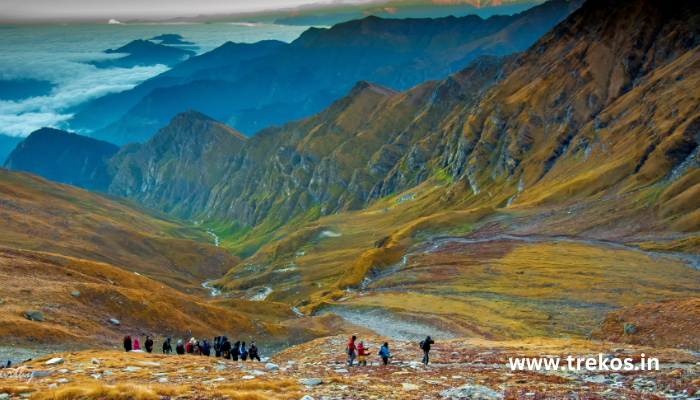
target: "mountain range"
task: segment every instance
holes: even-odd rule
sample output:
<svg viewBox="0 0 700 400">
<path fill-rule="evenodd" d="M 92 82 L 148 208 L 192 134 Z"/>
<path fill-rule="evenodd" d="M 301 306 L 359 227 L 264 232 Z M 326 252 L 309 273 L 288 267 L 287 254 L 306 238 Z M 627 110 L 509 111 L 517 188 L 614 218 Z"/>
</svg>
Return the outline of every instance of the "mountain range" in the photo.
<svg viewBox="0 0 700 400">
<path fill-rule="evenodd" d="M 295 306 L 307 316 L 333 312 L 352 321 L 362 317 L 439 327 L 442 334 L 503 339 L 536 335 L 584 338 L 597 327 L 595 334 L 621 342 L 629 339 L 614 330 L 638 322 L 638 344 L 680 343 L 664 334 L 656 336 L 645 320 L 619 310 L 616 323 L 600 319 L 620 308 L 655 302 L 697 296 L 700 279 L 700 201 L 700 107 L 694 92 L 700 79 L 700 4 L 672 4 L 658 0 L 589 0 L 579 8 L 573 1 L 560 10 L 576 9 L 521 52 L 504 55 L 473 54 L 472 49 L 498 45 L 497 37 L 522 37 L 511 23 L 474 42 L 453 33 L 455 19 L 399 21 L 371 17 L 327 30 L 311 29 L 292 45 L 269 43 L 271 59 L 287 53 L 289 70 L 300 74 L 292 51 L 328 53 L 329 66 L 342 58 L 340 49 L 371 47 L 397 60 L 409 53 L 399 68 L 378 67 L 369 74 L 395 82 L 359 80 L 318 113 L 259 130 L 249 137 L 217 121 L 222 112 L 211 115 L 200 109 L 180 112 L 145 142 L 124 144 L 112 157 L 102 157 L 109 195 L 169 213 L 178 221 L 190 220 L 216 234 L 234 265 L 213 285 L 235 299 L 262 293 L 263 299 Z M 473 58 L 457 71 L 406 88 L 427 53 L 457 60 L 456 48 Z M 26 161 L 43 159 L 46 148 L 33 133 L 5 165 L 29 165 L 36 174 L 57 168 L 51 159 L 41 166 Z M 171 88 L 146 95 L 151 110 L 172 96 Z M 93 139 L 76 135 L 80 148 L 95 148 Z M 356 64 L 336 68 L 350 80 Z M 662 315 L 664 306 L 636 306 Z M 173 69 L 172 79 L 197 56 Z M 272 99 L 281 85 L 261 93 Z M 213 60 L 224 60 L 220 50 L 207 55 Z M 560 7 L 564 2 L 554 1 L 539 7 Z M 72 170 L 55 180 L 74 179 Z M 188 84 L 210 91 L 200 80 Z M 220 110 L 212 103 L 202 103 L 207 110 Z M 352 25 L 359 34 L 343 34 Z M 268 51 L 250 44 L 251 52 Z M 321 84 L 305 93 L 318 93 Z"/>
<path fill-rule="evenodd" d="M 121 145 L 134 141 L 143 143 L 178 113 L 194 109 L 225 123 L 249 136 L 262 128 L 309 116 L 320 111 L 348 91 L 358 80 L 367 80 L 399 90 L 405 90 L 428 80 L 440 79 L 459 70 L 480 54 L 503 55 L 523 50 L 553 26 L 579 7 L 584 0 L 553 0 L 512 16 L 494 16 L 485 20 L 473 15 L 458 18 L 387 20 L 375 17 L 369 17 L 336 25 L 329 29 L 310 28 L 292 43 L 264 42 L 247 45 L 229 43 L 208 53 L 187 60 L 170 71 L 149 80 L 131 90 L 97 99 L 70 119 L 70 128 L 77 131 L 92 130 L 91 137 Z"/>
</svg>

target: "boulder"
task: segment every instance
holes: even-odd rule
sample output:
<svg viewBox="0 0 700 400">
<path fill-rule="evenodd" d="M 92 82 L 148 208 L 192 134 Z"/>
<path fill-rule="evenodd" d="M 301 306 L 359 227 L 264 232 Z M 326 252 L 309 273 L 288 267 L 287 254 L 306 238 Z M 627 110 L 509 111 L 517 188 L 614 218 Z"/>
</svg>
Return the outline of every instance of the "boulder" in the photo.
<svg viewBox="0 0 700 400">
<path fill-rule="evenodd" d="M 72 291 L 71 294 L 72 296 L 76 297 L 80 295 L 80 292 L 76 291 Z"/>
<path fill-rule="evenodd" d="M 44 364 L 48 365 L 55 365 L 62 364 L 63 362 L 63 358 L 59 358 L 53 358 L 49 360 Z"/>
<path fill-rule="evenodd" d="M 440 397 L 450 399 L 469 399 L 492 400 L 499 400 L 503 399 L 503 394 L 490 388 L 479 385 L 466 385 L 462 387 L 444 390 L 439 393 Z"/>
<path fill-rule="evenodd" d="M 27 311 L 25 314 L 25 318 L 29 320 L 34 321 L 44 322 L 45 320 L 43 316 L 40 312 L 36 311 Z"/>
<path fill-rule="evenodd" d="M 300 384 L 308 386 L 313 386 L 321 384 L 323 381 L 323 379 L 321 378 L 312 378 L 308 379 L 301 379 L 299 380 Z"/>
<path fill-rule="evenodd" d="M 119 321 L 113 318 L 109 319 L 109 322 L 114 325 L 119 325 L 120 323 Z"/>
<path fill-rule="evenodd" d="M 92 365 L 93 364 L 99 365 L 101 363 L 98 360 L 93 358 L 91 361 Z"/>
<path fill-rule="evenodd" d="M 300 399 L 302 400 L 315 400 L 314 398 L 308 395 L 305 395 L 305 396 Z"/>
<path fill-rule="evenodd" d="M 279 370 L 279 366 L 275 364 L 271 363 L 267 363 L 265 366 L 266 369 L 273 370 Z"/>
</svg>

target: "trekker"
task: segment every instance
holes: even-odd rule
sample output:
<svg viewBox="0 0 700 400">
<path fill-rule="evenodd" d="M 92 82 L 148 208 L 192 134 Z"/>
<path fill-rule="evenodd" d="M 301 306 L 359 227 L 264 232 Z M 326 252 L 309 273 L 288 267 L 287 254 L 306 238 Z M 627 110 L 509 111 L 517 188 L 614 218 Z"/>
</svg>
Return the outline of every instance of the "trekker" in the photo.
<svg viewBox="0 0 700 400">
<path fill-rule="evenodd" d="M 353 366 L 353 362 L 356 356 L 355 350 L 356 352 L 355 340 L 357 339 L 356 336 L 352 336 L 349 341 L 348 347 L 346 350 L 346 352 L 349 356 L 348 366 L 352 367 Z"/>
<path fill-rule="evenodd" d="M 233 361 L 238 361 L 240 353 L 240 341 L 237 341 L 233 346 L 231 353 Z"/>
<path fill-rule="evenodd" d="M 126 335 L 123 340 L 123 346 L 126 352 L 128 352 L 132 350 L 132 340 L 130 336 L 131 335 Z"/>
<path fill-rule="evenodd" d="M 388 343 L 389 342 L 385 342 L 381 347 L 378 354 L 382 358 L 383 364 L 385 367 L 388 363 L 389 358 L 393 358 L 392 357 L 389 352 Z"/>
<path fill-rule="evenodd" d="M 240 350 L 240 356 L 242 361 L 246 361 L 247 359 L 248 353 L 245 347 L 245 343 L 244 341 L 241 345 Z"/>
<path fill-rule="evenodd" d="M 366 357 L 370 355 L 372 353 L 370 353 L 365 350 L 369 349 L 364 347 L 364 342 L 362 341 L 361 340 L 357 347 L 357 350 L 359 358 L 358 366 L 361 365 L 367 366 Z"/>
<path fill-rule="evenodd" d="M 177 355 L 184 355 L 185 353 L 185 347 L 182 342 L 182 340 L 178 340 L 178 342 L 176 346 L 176 351 Z"/>
<path fill-rule="evenodd" d="M 149 337 L 151 336 L 146 336 L 145 347 L 147 353 L 152 353 L 154 344 L 154 341 Z"/>
<path fill-rule="evenodd" d="M 222 336 L 222 341 L 220 345 L 220 349 L 222 356 L 226 359 L 230 359 L 231 357 L 231 344 L 228 340 L 226 336 Z"/>
<path fill-rule="evenodd" d="M 201 355 L 209 357 L 211 352 L 211 345 L 209 344 L 207 339 L 205 339 L 203 340 L 203 344 L 201 347 Z"/>
<path fill-rule="evenodd" d="M 221 337 L 217 336 L 216 338 L 215 336 L 214 345 L 215 355 L 217 358 L 221 357 Z"/>
<path fill-rule="evenodd" d="M 12 367 L 12 361 L 10 360 L 8 360 L 6 365 L 6 369 L 7 367 L 8 369 Z"/>
<path fill-rule="evenodd" d="M 249 356 L 251 361 L 256 360 L 256 358 L 259 363 L 261 360 L 258 353 L 258 349 L 255 343 L 256 342 L 252 342 L 249 351 Z"/>
<path fill-rule="evenodd" d="M 189 342 L 185 345 L 185 352 L 189 355 L 193 355 L 195 350 L 195 339 L 193 338 L 191 338 Z"/>
<path fill-rule="evenodd" d="M 133 350 L 140 350 L 140 345 L 138 339 L 139 338 L 134 338 L 133 346 Z"/>
<path fill-rule="evenodd" d="M 431 345 L 435 343 L 434 342 L 429 335 L 424 341 L 423 340 L 420 344 L 421 349 L 424 351 L 424 355 L 422 363 L 426 365 L 430 364 L 429 363 L 429 352 L 431 348 Z"/>
<path fill-rule="evenodd" d="M 199 341 L 196 341 L 194 348 L 194 355 L 198 355 L 201 356 L 201 349 L 202 351 L 201 345 Z"/>
<path fill-rule="evenodd" d="M 163 354 L 172 354 L 171 339 L 169 336 L 164 343 L 163 343 L 162 349 L 163 347 Z"/>
</svg>

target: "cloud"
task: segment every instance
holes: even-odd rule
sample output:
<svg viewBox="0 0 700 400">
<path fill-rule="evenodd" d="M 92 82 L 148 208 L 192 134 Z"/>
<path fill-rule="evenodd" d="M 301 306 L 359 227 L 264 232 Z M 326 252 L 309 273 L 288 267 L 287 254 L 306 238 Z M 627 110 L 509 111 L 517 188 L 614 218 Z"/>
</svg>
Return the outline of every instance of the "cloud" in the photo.
<svg viewBox="0 0 700 400">
<path fill-rule="evenodd" d="M 108 24 L 113 24 L 111 25 L 118 24 L 122 24 L 121 22 L 115 19 L 110 19 L 108 22 Z"/>
</svg>

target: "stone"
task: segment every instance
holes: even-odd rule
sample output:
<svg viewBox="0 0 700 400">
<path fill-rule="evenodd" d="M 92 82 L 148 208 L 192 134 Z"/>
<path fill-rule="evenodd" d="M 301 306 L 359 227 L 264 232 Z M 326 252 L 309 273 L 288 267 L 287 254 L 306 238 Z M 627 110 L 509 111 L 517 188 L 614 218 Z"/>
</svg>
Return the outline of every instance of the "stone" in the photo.
<svg viewBox="0 0 700 400">
<path fill-rule="evenodd" d="M 111 376 L 116 374 L 115 373 L 111 371 L 107 370 L 106 369 L 103 373 L 103 375 L 107 376 Z"/>
<path fill-rule="evenodd" d="M 131 366 L 127 367 L 122 371 L 127 372 L 135 372 L 141 370 L 141 368 L 139 367 L 138 367 Z"/>
<path fill-rule="evenodd" d="M 163 377 L 159 379 L 159 382 L 162 383 L 167 383 L 168 381 L 168 379 L 164 377 Z"/>
<path fill-rule="evenodd" d="M 82 373 L 86 372 L 82 369 L 75 369 L 77 370 L 73 370 L 72 373 L 76 374 L 77 373 Z"/>
<path fill-rule="evenodd" d="M 109 322 L 114 325 L 119 325 L 120 323 L 119 321 L 113 318 L 109 319 Z"/>
<path fill-rule="evenodd" d="M 154 373 L 150 375 L 154 377 L 160 377 L 167 376 L 170 374 L 166 372 L 162 373 Z"/>
<path fill-rule="evenodd" d="M 70 380 L 62 378 L 63 379 L 59 379 L 55 382 L 61 383 L 63 384 L 71 382 L 70 381 Z"/>
<path fill-rule="evenodd" d="M 95 379 L 99 379 L 103 376 L 100 374 L 92 374 L 91 377 Z"/>
<path fill-rule="evenodd" d="M 61 373 L 67 373 L 70 371 L 67 369 L 59 369 L 58 372 Z"/>
<path fill-rule="evenodd" d="M 266 369 L 273 370 L 279 370 L 279 366 L 275 364 L 271 363 L 267 363 L 265 366 Z"/>
<path fill-rule="evenodd" d="M 456 399 L 470 399 L 493 400 L 499 400 L 503 399 L 503 394 L 490 388 L 479 385 L 467 385 L 457 388 L 443 390 L 439 394 L 441 398 Z"/>
<path fill-rule="evenodd" d="M 417 385 L 410 383 L 403 383 L 401 384 L 404 390 L 418 390 L 420 387 Z"/>
<path fill-rule="evenodd" d="M 0 399 L 6 399 L 10 397 L 9 394 L 5 393 L 1 393 L 3 394 L 0 394 Z"/>
<path fill-rule="evenodd" d="M 80 292 L 76 291 L 72 291 L 71 294 L 72 296 L 76 297 L 80 295 Z"/>
<path fill-rule="evenodd" d="M 626 322 L 623 328 L 624 334 L 632 334 L 636 332 L 636 330 L 631 323 Z"/>
<path fill-rule="evenodd" d="M 36 311 L 26 311 L 25 316 L 25 318 L 32 321 L 42 322 L 46 321 L 45 320 L 43 316 L 40 312 Z"/>
<path fill-rule="evenodd" d="M 255 379 L 255 377 L 254 376 L 246 375 L 248 376 L 243 376 L 242 379 L 248 380 Z"/>
<path fill-rule="evenodd" d="M 44 364 L 48 365 L 55 365 L 62 364 L 63 362 L 63 358 L 57 357 L 59 358 L 53 358 L 49 360 Z"/>
<path fill-rule="evenodd" d="M 342 369 L 337 369 L 333 372 L 340 373 L 348 373 L 348 370 L 346 369 L 340 368 Z"/>
<path fill-rule="evenodd" d="M 28 374 L 32 377 L 43 377 L 48 376 L 53 372 L 51 371 L 33 371 Z"/>
<path fill-rule="evenodd" d="M 313 386 L 321 384 L 323 381 L 323 379 L 321 378 L 312 378 L 308 379 L 300 379 L 299 382 L 304 385 L 309 386 Z"/>
<path fill-rule="evenodd" d="M 98 365 L 100 364 L 99 360 L 93 358 L 91 361 L 93 365 L 94 364 Z"/>
<path fill-rule="evenodd" d="M 305 395 L 305 396 L 300 399 L 302 400 L 315 400 L 314 398 L 308 395 Z"/>
<path fill-rule="evenodd" d="M 156 367 L 161 366 L 161 363 L 153 362 L 143 361 L 138 363 L 140 364 L 138 365 L 147 366 L 151 366 Z"/>
</svg>

